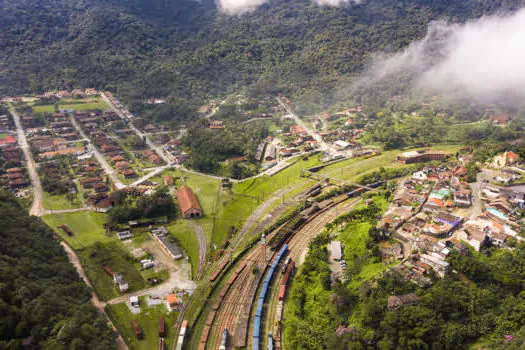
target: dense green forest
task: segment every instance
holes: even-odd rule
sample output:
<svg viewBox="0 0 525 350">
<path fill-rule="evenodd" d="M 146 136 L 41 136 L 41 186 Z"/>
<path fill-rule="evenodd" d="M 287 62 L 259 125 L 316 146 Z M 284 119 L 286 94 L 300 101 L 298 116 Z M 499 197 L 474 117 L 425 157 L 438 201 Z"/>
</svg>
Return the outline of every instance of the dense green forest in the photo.
<svg viewBox="0 0 525 350">
<path fill-rule="evenodd" d="M 183 114 L 204 100 L 247 87 L 252 95 L 283 93 L 293 93 L 310 111 L 312 106 L 329 105 L 333 95 L 329 92 L 338 83 L 352 77 L 365 68 L 372 53 L 398 51 L 413 41 L 424 36 L 429 22 L 438 19 L 457 22 L 494 12 L 517 9 L 521 1 L 467 0 L 458 2 L 454 0 L 376 0 L 339 8 L 319 7 L 309 1 L 295 0 L 273 1 L 254 12 L 240 16 L 228 16 L 219 13 L 212 0 L 195 1 L 189 0 L 95 0 L 91 1 L 75 0 L 0 0 L 0 95 L 77 87 L 95 87 L 115 91 L 130 103 L 135 98 L 171 96 L 176 103 L 176 111 L 162 110 L 163 114 Z"/>
<path fill-rule="evenodd" d="M 28 216 L 23 208 L 8 194 L 0 192 L 0 273 L 0 349 L 20 349 L 23 341 L 29 341 L 30 348 L 39 349 L 114 349 L 114 335 L 106 320 L 90 303 L 91 292 L 80 278 L 58 242 L 53 236 L 53 231 L 38 218 Z"/>
<path fill-rule="evenodd" d="M 375 223 L 378 207 L 371 205 L 367 208 L 358 208 L 335 221 L 325 232 L 314 239 L 304 263 L 292 286 L 289 299 L 286 305 L 285 342 L 292 349 L 466 349 L 473 345 L 477 348 L 504 349 L 521 349 L 524 343 L 525 331 L 525 294 L 523 290 L 525 283 L 525 243 L 519 243 L 514 250 L 488 248 L 479 253 L 471 250 L 466 257 L 455 251 L 448 258 L 452 272 L 442 279 L 434 278 L 434 284 L 427 288 L 420 288 L 388 270 L 381 272 L 377 243 L 384 239 L 378 230 L 365 223 Z M 347 263 L 346 282 L 330 283 L 330 274 L 327 245 L 340 223 L 346 223 L 340 234 L 340 240 L 344 243 Z M 418 304 L 405 306 L 396 311 L 387 309 L 388 296 L 415 293 L 420 297 Z M 342 325 L 351 331 L 338 336 L 335 330 Z"/>
</svg>

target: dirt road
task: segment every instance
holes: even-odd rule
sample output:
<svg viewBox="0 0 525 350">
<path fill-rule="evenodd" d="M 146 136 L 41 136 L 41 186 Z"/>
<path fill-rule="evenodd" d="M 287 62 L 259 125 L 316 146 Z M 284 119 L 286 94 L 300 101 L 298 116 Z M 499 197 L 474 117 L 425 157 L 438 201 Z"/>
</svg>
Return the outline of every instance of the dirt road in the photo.
<svg viewBox="0 0 525 350">
<path fill-rule="evenodd" d="M 68 245 L 64 242 L 60 242 L 66 253 L 70 262 L 76 269 L 81 278 L 82 278 L 88 287 L 93 288 L 74 250 Z M 104 314 L 112 328 L 116 332 L 118 332 L 116 328 L 104 310 L 105 304 L 99 300 L 96 294 L 92 291 L 92 296 L 90 300 L 91 304 L 101 313 Z M 116 348 L 119 350 L 127 350 L 128 348 L 120 334 L 116 339 Z"/>
<path fill-rule="evenodd" d="M 135 292 L 126 294 L 113 299 L 107 302 L 107 304 L 116 304 L 128 301 L 131 296 L 145 296 L 154 294 L 162 298 L 171 293 L 175 289 L 179 289 L 192 290 L 196 288 L 196 283 L 190 279 L 190 273 L 191 265 L 182 261 L 178 262 L 174 262 L 172 258 L 165 253 L 165 251 L 160 248 L 155 241 L 150 241 L 150 247 L 145 249 L 153 254 L 156 262 L 166 268 L 169 274 L 168 279 L 162 283 L 153 287 Z"/>
</svg>

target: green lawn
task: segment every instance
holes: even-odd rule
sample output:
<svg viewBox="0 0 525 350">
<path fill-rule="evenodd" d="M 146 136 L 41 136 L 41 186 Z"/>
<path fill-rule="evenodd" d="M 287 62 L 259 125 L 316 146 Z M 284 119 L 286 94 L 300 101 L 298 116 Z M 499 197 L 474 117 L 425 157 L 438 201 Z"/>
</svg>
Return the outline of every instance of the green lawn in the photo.
<svg viewBox="0 0 525 350">
<path fill-rule="evenodd" d="M 294 194 L 311 185 L 312 180 L 300 177 L 301 170 L 320 164 L 319 155 L 309 157 L 306 161 L 301 158 L 294 164 L 273 176 L 265 176 L 240 182 L 233 185 L 232 190 L 232 194 L 225 195 L 219 200 L 221 201 L 218 212 L 213 240 L 216 242 L 222 242 L 226 239 L 229 227 L 234 226 L 240 229 L 246 220 L 253 211 L 255 209 L 275 192 L 282 189 L 291 188 L 299 185 L 299 188 L 285 192 L 283 198 L 285 200 Z M 277 200 L 267 211 L 267 212 L 280 203 Z"/>
<path fill-rule="evenodd" d="M 100 98 L 94 98 L 90 99 L 89 98 L 89 102 L 81 102 L 84 100 L 63 100 L 59 102 L 59 109 L 72 109 L 77 111 L 94 110 L 106 110 L 110 107 Z M 55 113 L 55 106 L 52 104 L 48 105 L 37 105 L 32 107 L 33 113 Z"/>
<path fill-rule="evenodd" d="M 351 222 L 344 228 L 339 235 L 339 239 L 344 246 L 344 254 L 348 264 L 352 264 L 350 260 L 354 257 L 364 256 L 367 252 L 367 243 L 369 239 L 368 231 L 373 227 L 374 223 L 366 221 L 360 222 Z M 353 277 L 349 284 L 349 288 L 359 288 L 364 281 L 370 280 L 389 268 L 389 266 L 382 263 L 377 258 L 370 258 L 366 263 L 362 265 L 359 273 Z M 374 203 L 384 211 L 389 204 L 383 196 L 373 196 Z M 363 204 L 359 204 L 353 209 L 356 210 L 363 207 Z"/>
<path fill-rule="evenodd" d="M 196 233 L 191 224 L 188 220 L 178 220 L 172 223 L 167 227 L 171 234 L 176 238 L 179 243 L 179 247 L 184 250 L 189 258 L 192 268 L 192 276 L 195 276 L 198 267 L 199 251 L 198 242 L 196 237 Z"/>
<path fill-rule="evenodd" d="M 129 283 L 129 291 L 136 291 L 147 287 L 147 284 L 140 272 L 134 265 L 132 257 L 116 242 L 103 244 L 98 243 L 84 249 L 77 251 L 78 257 L 98 296 L 103 300 L 108 300 L 120 296 L 113 281 L 111 276 L 102 267 L 107 266 L 114 272 L 122 272 L 124 280 Z"/>
<path fill-rule="evenodd" d="M 409 166 L 396 162 L 397 155 L 405 151 L 406 150 L 391 150 L 382 153 L 382 154 L 369 158 L 354 158 L 336 163 L 328 166 L 319 171 L 319 173 L 337 179 L 351 181 L 356 181 L 363 175 L 377 170 L 382 167 L 395 168 L 399 168 Z M 430 147 L 433 150 L 440 150 L 452 153 L 456 152 L 462 147 L 459 145 L 437 145 Z"/>
<path fill-rule="evenodd" d="M 71 203 L 67 198 L 67 194 L 61 195 L 52 195 L 44 191 L 43 192 L 43 198 L 42 198 L 44 209 L 55 210 L 71 209 L 78 208 L 82 207 L 82 203 L 80 199 L 78 193 L 75 198 Z"/>
<path fill-rule="evenodd" d="M 164 317 L 165 323 L 165 329 L 167 333 L 165 339 L 165 348 L 168 349 L 173 342 L 176 341 L 175 334 L 173 334 L 172 327 L 176 321 L 177 312 L 172 312 L 168 314 L 165 304 L 152 307 L 147 307 L 146 300 L 141 297 L 141 304 L 142 306 L 140 315 L 133 315 L 125 304 L 110 305 L 106 306 L 106 311 L 119 331 L 129 348 L 133 350 L 146 350 L 157 349 L 159 340 L 158 331 L 158 320 L 160 316 Z M 144 334 L 144 338 L 140 340 L 137 339 L 131 328 L 130 323 L 132 319 L 136 319 Z"/>
<path fill-rule="evenodd" d="M 105 234 L 103 226 L 106 220 L 106 215 L 101 213 L 97 213 L 89 211 L 80 211 L 80 212 L 46 215 L 42 217 L 45 223 L 52 228 L 67 242 L 75 249 L 80 249 L 92 245 L 96 242 L 109 242 L 118 240 L 115 236 L 109 237 Z M 74 236 L 70 237 L 65 234 L 62 230 L 56 227 L 62 224 L 66 224 L 74 233 Z"/>
</svg>

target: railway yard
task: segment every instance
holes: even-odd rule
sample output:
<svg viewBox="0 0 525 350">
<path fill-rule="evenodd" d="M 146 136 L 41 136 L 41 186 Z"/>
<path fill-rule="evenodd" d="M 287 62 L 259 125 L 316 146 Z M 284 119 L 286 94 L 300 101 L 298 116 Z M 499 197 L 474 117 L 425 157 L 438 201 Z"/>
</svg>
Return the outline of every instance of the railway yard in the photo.
<svg viewBox="0 0 525 350">
<path fill-rule="evenodd" d="M 312 238 L 321 232 L 326 225 L 357 203 L 360 199 L 343 195 L 335 198 L 332 203 L 322 210 L 311 214 L 296 230 L 289 230 L 286 223 L 269 234 L 266 238 L 266 248 L 262 247 L 260 243 L 248 253 L 234 266 L 230 266 L 230 274 L 224 274 L 223 278 L 225 282 L 208 302 L 208 313 L 204 312 L 200 319 L 204 320 L 202 328 L 196 327 L 193 336 L 192 344 L 196 344 L 198 338 L 198 349 L 219 349 L 221 336 L 225 328 L 229 330 L 229 339 L 225 348 L 240 348 L 249 347 L 256 348 L 260 345 L 265 348 L 268 334 L 272 333 L 275 341 L 274 348 L 280 348 L 280 323 L 278 319 L 282 316 L 282 303 L 279 303 L 278 297 L 284 276 L 281 272 L 283 262 L 288 257 L 299 264 Z M 280 256 L 280 261 L 275 260 L 280 251 L 271 249 L 271 242 L 282 230 L 288 230 L 284 246 L 288 249 Z M 218 277 L 221 266 L 215 272 L 210 278 L 214 282 Z M 254 307 L 259 304 L 263 305 L 257 312 Z M 260 334 L 258 338 L 254 338 L 253 334 Z M 260 326 L 260 333 L 254 330 Z M 259 321 L 255 321 L 260 311 Z M 263 303 L 258 302 L 262 296 Z M 269 283 L 262 283 L 263 279 Z M 254 344 L 254 339 L 259 341 Z"/>
</svg>

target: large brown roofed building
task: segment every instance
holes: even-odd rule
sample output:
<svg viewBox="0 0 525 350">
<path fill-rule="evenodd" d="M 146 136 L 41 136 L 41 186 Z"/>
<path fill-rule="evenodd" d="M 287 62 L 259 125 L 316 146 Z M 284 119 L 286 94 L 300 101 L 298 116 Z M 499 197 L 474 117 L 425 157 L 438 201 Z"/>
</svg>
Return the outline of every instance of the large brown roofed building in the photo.
<svg viewBox="0 0 525 350">
<path fill-rule="evenodd" d="M 201 217 L 202 215 L 202 210 L 200 206 L 196 197 L 190 187 L 182 186 L 177 190 L 176 194 L 181 212 L 181 213 L 184 218 L 188 218 Z"/>
</svg>

